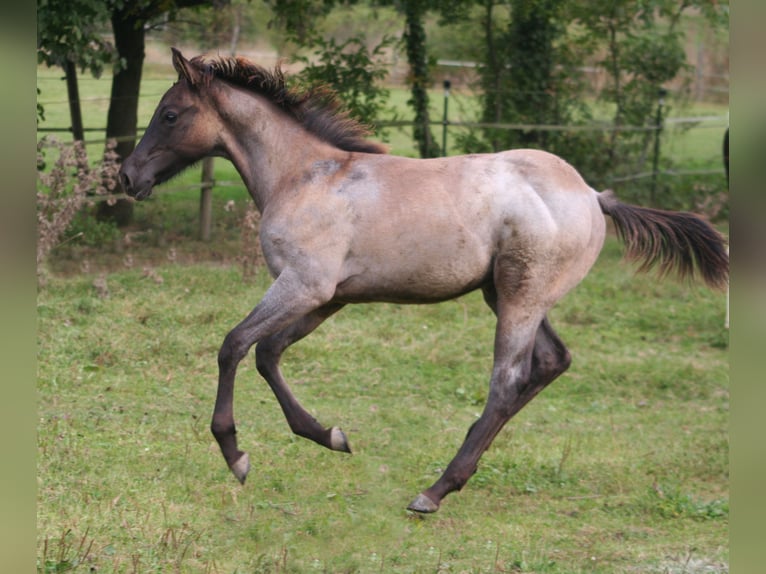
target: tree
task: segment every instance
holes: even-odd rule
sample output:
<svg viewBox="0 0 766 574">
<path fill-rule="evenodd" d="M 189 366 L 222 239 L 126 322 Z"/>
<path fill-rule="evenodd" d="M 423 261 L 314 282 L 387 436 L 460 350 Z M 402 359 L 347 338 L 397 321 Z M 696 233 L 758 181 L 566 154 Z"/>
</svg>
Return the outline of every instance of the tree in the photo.
<svg viewBox="0 0 766 574">
<path fill-rule="evenodd" d="M 120 159 L 126 158 L 134 148 L 136 140 L 138 101 L 144 56 L 146 27 L 154 20 L 168 14 L 173 15 L 178 9 L 211 3 L 207 0 L 40 0 L 38 4 L 38 60 L 49 65 L 61 65 L 66 73 L 72 108 L 72 123 L 76 139 L 83 139 L 76 85 L 75 65 L 89 70 L 97 77 L 107 63 L 114 64 L 110 103 L 107 117 L 106 138 L 118 141 L 115 151 Z M 132 203 L 121 199 L 113 205 L 99 204 L 99 216 L 113 218 L 120 224 L 128 223 L 132 216 Z M 115 47 L 101 38 L 100 32 L 106 23 L 111 23 Z M 215 4 L 224 4 L 228 0 L 211 0 Z"/>
<path fill-rule="evenodd" d="M 429 103 L 428 88 L 431 83 L 429 70 L 424 19 L 426 12 L 431 6 L 430 0 L 408 0 L 401 3 L 405 16 L 405 28 L 404 37 L 406 53 L 410 68 L 408 79 L 411 90 L 411 96 L 408 102 L 412 107 L 415 113 L 413 133 L 421 158 L 436 157 L 440 155 L 440 149 L 434 138 L 430 128 Z"/>
<path fill-rule="evenodd" d="M 182 45 L 192 45 L 201 51 L 219 50 L 226 45 L 230 54 L 235 55 L 241 42 L 267 41 L 273 43 L 279 40 L 275 32 L 269 28 L 268 24 L 271 11 L 264 0 L 231 0 L 224 6 L 218 6 L 211 3 L 183 11 L 171 25 L 164 26 L 161 35 L 162 40 L 171 46 Z"/>
<path fill-rule="evenodd" d="M 611 176 L 644 170 L 655 134 L 651 131 L 630 130 L 630 126 L 656 128 L 657 108 L 666 93 L 664 86 L 688 68 L 683 44 L 684 28 L 681 24 L 682 16 L 695 8 L 715 25 L 728 26 L 728 2 L 723 0 L 594 0 L 588 3 L 571 2 L 569 7 L 571 19 L 577 23 L 579 31 L 571 34 L 572 41 L 589 47 L 592 53 L 604 54 L 596 61 L 607 73 L 608 83 L 599 96 L 613 107 L 613 129 L 610 134 L 603 154 Z M 635 198 L 645 202 L 648 198 Z"/>
<path fill-rule="evenodd" d="M 465 0 L 450 0 L 440 2 L 436 0 L 372 0 L 371 4 L 379 6 L 392 6 L 404 15 L 403 39 L 409 68 L 407 80 L 411 90 L 411 95 L 408 102 L 415 113 L 413 135 L 421 157 L 434 157 L 440 155 L 440 149 L 431 132 L 430 125 L 428 89 L 431 83 L 429 60 L 426 41 L 425 18 L 429 11 L 440 11 L 446 14 L 455 13 L 455 6 L 469 3 Z M 311 26 L 318 17 L 324 16 L 338 3 L 334 0 L 272 0 L 268 3 L 273 7 L 277 22 L 283 25 L 305 46 L 312 38 Z M 354 4 L 356 0 L 351 0 L 348 4 Z"/>
<path fill-rule="evenodd" d="M 388 75 L 388 70 L 382 62 L 383 52 L 398 39 L 392 36 L 385 35 L 380 43 L 370 50 L 361 36 L 353 36 L 342 42 L 336 42 L 334 38 L 326 40 L 318 33 L 310 33 L 301 40 L 311 46 L 318 61 L 312 62 L 307 56 L 297 55 L 296 60 L 304 63 L 305 67 L 297 76 L 297 81 L 311 85 L 323 84 L 329 86 L 345 105 L 351 117 L 374 128 L 377 121 L 385 107 L 390 92 L 379 84 Z"/>
<path fill-rule="evenodd" d="M 576 165 L 594 186 L 609 185 L 613 178 L 646 170 L 657 121 L 658 97 L 664 87 L 678 78 L 687 67 L 683 44 L 682 15 L 693 8 L 721 26 L 727 22 L 727 2 L 704 0 L 597 0 L 585 3 L 575 0 L 475 0 L 482 10 L 476 20 L 484 46 L 484 54 L 478 70 L 482 102 L 480 121 L 486 123 L 565 126 L 591 123 L 594 113 L 592 89 L 581 71 L 585 65 L 598 66 L 609 79 L 597 95 L 598 108 L 614 110 L 610 130 L 508 129 L 482 129 L 460 138 L 464 151 L 486 151 L 522 147 L 538 147 L 554 152 Z"/>
<path fill-rule="evenodd" d="M 414 120 L 413 135 L 421 157 L 436 157 L 441 155 L 441 150 L 430 129 L 429 97 L 428 90 L 432 83 L 425 22 L 428 12 L 435 12 L 441 15 L 444 22 L 451 21 L 464 14 L 462 9 L 471 4 L 470 0 L 377 0 L 379 5 L 393 5 L 404 14 L 405 26 L 403 37 L 409 68 L 407 80 L 412 94 L 407 102 L 413 109 L 415 116 Z"/>
<path fill-rule="evenodd" d="M 82 71 L 89 70 L 96 78 L 102 73 L 103 67 L 112 61 L 113 50 L 111 45 L 103 39 L 99 32 L 108 15 L 107 8 L 104 2 L 99 0 L 39 0 L 37 8 L 37 50 L 38 62 L 51 66 L 59 66 L 64 70 L 68 94 L 72 131 L 75 140 L 81 141 L 85 138 L 80 107 L 77 74 L 77 67 Z M 38 106 L 39 114 L 45 113 L 42 108 Z"/>
<path fill-rule="evenodd" d="M 510 121 L 529 124 L 559 123 L 558 104 L 560 83 L 555 73 L 555 67 L 558 61 L 555 42 L 563 33 L 565 28 L 560 20 L 560 10 L 564 0 L 511 0 L 511 19 L 508 31 L 507 53 L 508 71 L 511 88 L 508 104 Z M 529 131 L 514 132 L 521 147 L 545 146 L 547 132 Z"/>
</svg>

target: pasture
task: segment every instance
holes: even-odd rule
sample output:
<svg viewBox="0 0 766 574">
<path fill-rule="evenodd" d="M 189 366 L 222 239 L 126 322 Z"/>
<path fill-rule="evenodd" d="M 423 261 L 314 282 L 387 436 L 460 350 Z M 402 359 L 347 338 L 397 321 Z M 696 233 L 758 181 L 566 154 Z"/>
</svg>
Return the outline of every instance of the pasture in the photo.
<svg viewBox="0 0 766 574">
<path fill-rule="evenodd" d="M 406 512 L 407 503 L 442 472 L 484 404 L 491 367 L 494 318 L 478 293 L 434 306 L 351 305 L 285 354 L 282 369 L 298 399 L 322 421 L 345 429 L 354 455 L 332 452 L 291 434 L 275 399 L 249 359 L 240 364 L 235 401 L 240 443 L 254 465 L 244 487 L 231 475 L 208 428 L 217 384 L 216 354 L 225 334 L 255 305 L 271 282 L 262 269 L 246 281 L 238 264 L 246 194 L 230 164 L 217 159 L 215 180 L 237 184 L 215 187 L 213 242 L 196 241 L 197 217 L 199 170 L 191 170 L 136 207 L 134 224 L 122 238 L 94 246 L 74 237 L 55 250 L 38 297 L 37 567 L 39 572 L 187 572 L 191 573 L 340 572 L 720 573 L 728 572 L 729 488 L 728 465 L 729 368 L 724 294 L 649 275 L 635 275 L 612 236 L 587 279 L 552 310 L 551 322 L 574 356 L 572 367 L 506 425 L 464 490 L 447 498 L 437 514 L 424 517 Z M 721 125 L 665 132 L 668 153 L 697 165 L 719 168 Z M 60 71 L 39 69 L 38 76 L 46 106 L 46 126 L 68 125 Z M 81 81 L 86 126 L 104 126 L 109 78 Z M 161 94 L 174 81 L 168 65 L 146 70 L 139 124 L 145 125 Z M 414 155 L 410 142 L 395 131 L 391 142 L 395 153 Z M 709 105 L 698 113 L 721 116 L 726 109 Z M 440 118 L 440 92 L 434 91 L 434 114 Z M 89 145 L 90 158 L 97 157 L 102 144 Z"/>
<path fill-rule="evenodd" d="M 637 276 L 620 258 L 620 246 L 611 238 L 586 281 L 555 308 L 550 318 L 574 356 L 572 368 L 515 417 L 501 433 L 464 490 L 447 498 L 439 513 L 424 518 L 404 511 L 412 496 L 433 480 L 454 452 L 484 403 L 491 362 L 494 319 L 477 293 L 437 306 L 366 305 L 349 307 L 285 354 L 284 371 L 297 396 L 317 417 L 346 429 L 354 455 L 329 451 L 291 434 L 278 406 L 250 360 L 242 363 L 235 394 L 240 443 L 252 454 L 253 470 L 244 488 L 230 474 L 208 429 L 216 385 L 218 348 L 225 333 L 254 305 L 270 282 L 263 273 L 246 282 L 235 265 L 165 264 L 103 275 L 51 276 L 38 296 L 38 567 L 39 571 L 160 572 L 728 572 L 728 333 L 723 327 L 725 295 L 648 275 Z"/>
</svg>

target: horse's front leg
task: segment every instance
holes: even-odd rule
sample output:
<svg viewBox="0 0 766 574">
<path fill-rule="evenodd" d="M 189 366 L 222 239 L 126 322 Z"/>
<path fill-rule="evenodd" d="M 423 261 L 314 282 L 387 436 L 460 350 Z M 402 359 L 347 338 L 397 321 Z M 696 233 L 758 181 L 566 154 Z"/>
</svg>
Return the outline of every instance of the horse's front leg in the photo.
<svg viewBox="0 0 766 574">
<path fill-rule="evenodd" d="M 249 458 L 246 453 L 238 449 L 233 408 L 233 395 L 235 378 L 238 365 L 255 343 L 280 331 L 295 321 L 327 303 L 329 295 L 318 293 L 316 289 L 309 289 L 297 279 L 296 274 L 284 271 L 266 293 L 261 301 L 245 319 L 227 334 L 218 354 L 219 377 L 217 394 L 211 426 L 211 430 L 229 467 L 240 483 L 244 483 L 250 468 Z"/>
<path fill-rule="evenodd" d="M 351 453 L 344 433 L 337 427 L 325 428 L 310 414 L 305 410 L 291 392 L 280 371 L 279 364 L 283 352 L 291 345 L 308 335 L 329 317 L 345 306 L 338 303 L 332 303 L 317 309 L 292 323 L 286 328 L 260 341 L 256 347 L 256 365 L 259 372 L 268 383 L 279 403 L 291 430 L 297 435 L 311 440 L 332 450 Z"/>
</svg>

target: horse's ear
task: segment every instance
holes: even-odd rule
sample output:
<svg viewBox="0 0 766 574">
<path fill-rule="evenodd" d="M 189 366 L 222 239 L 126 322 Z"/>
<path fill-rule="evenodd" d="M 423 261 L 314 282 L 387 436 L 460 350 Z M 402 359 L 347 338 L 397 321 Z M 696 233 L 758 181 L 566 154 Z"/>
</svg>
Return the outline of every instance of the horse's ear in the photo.
<svg viewBox="0 0 766 574">
<path fill-rule="evenodd" d="M 182 55 L 180 51 L 173 47 L 171 48 L 172 54 L 172 62 L 175 69 L 179 75 L 179 79 L 182 78 L 186 79 L 191 85 L 197 85 L 200 79 L 200 71 L 194 66 Z"/>
</svg>

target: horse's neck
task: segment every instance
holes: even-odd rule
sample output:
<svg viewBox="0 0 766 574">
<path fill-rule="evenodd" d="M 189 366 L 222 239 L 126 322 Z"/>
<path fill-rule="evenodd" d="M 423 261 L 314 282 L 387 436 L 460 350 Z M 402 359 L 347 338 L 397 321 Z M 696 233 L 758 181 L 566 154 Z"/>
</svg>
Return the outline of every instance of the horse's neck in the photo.
<svg viewBox="0 0 766 574">
<path fill-rule="evenodd" d="M 226 106 L 236 112 L 227 114 L 228 133 L 224 135 L 226 154 L 238 171 L 261 213 L 278 192 L 285 187 L 285 182 L 298 179 L 311 163 L 333 152 L 332 148 L 308 132 L 294 120 L 262 97 L 237 92 L 227 95 Z"/>
</svg>

